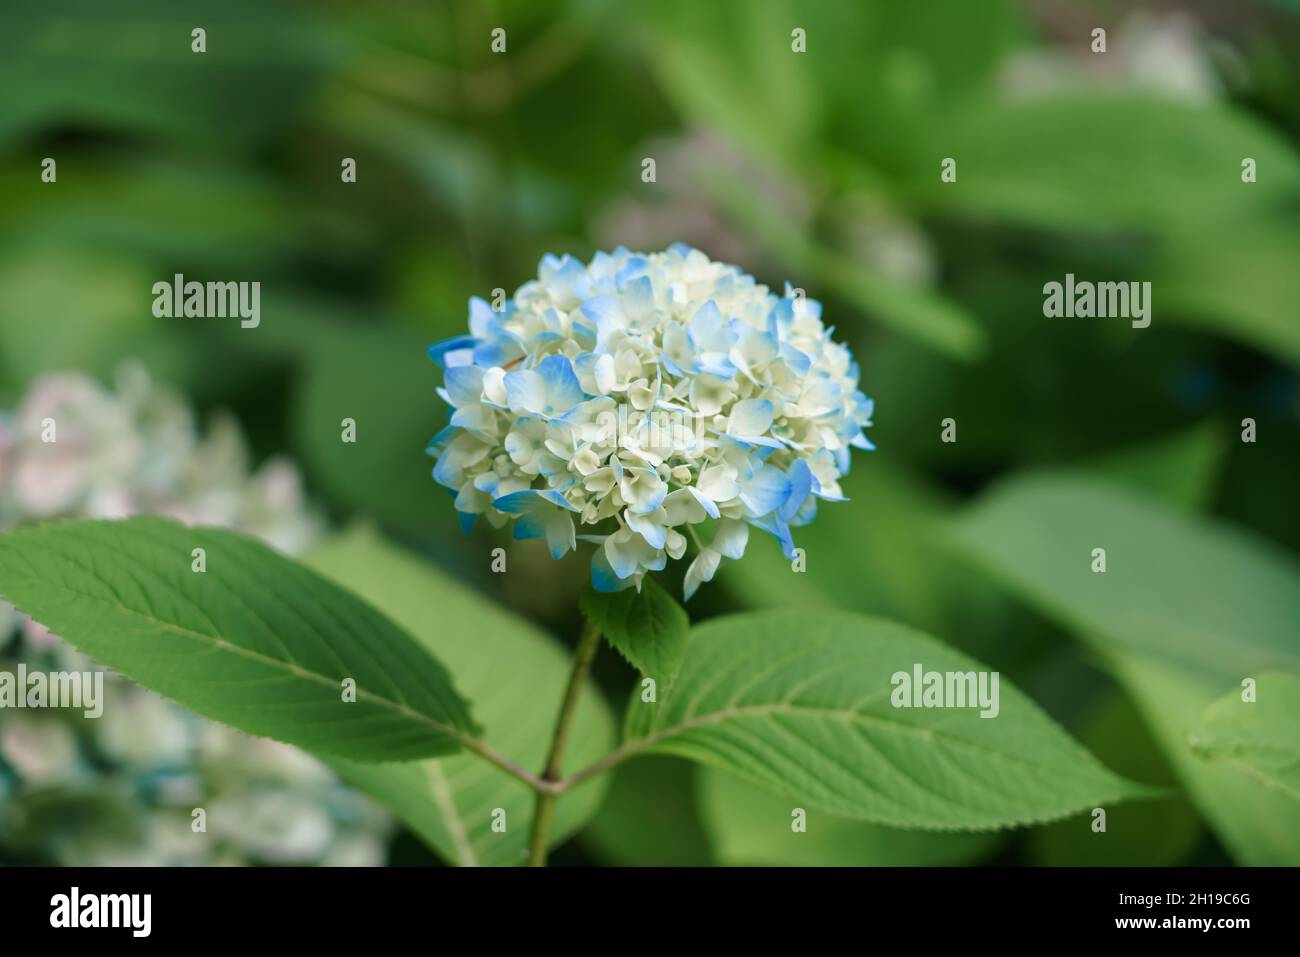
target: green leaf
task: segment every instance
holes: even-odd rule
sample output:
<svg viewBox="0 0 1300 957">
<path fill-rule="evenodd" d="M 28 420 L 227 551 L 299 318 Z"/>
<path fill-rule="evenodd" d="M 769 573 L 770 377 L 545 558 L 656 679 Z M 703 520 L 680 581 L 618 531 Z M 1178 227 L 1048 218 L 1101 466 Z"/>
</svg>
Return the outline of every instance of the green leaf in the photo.
<svg viewBox="0 0 1300 957">
<path fill-rule="evenodd" d="M 872 320 L 893 327 L 896 331 L 948 356 L 969 363 L 981 357 L 988 348 L 988 338 L 980 322 L 957 302 L 932 289 L 911 286 L 875 272 L 861 263 L 803 236 L 777 213 L 752 201 L 752 194 L 733 178 L 715 170 L 710 176 L 702 172 L 701 186 L 742 228 L 759 238 L 813 289 L 820 284 L 860 310 Z"/>
<path fill-rule="evenodd" d="M 1300 618 L 1300 569 L 1292 558 L 1271 545 L 1209 520 L 1192 520 L 1111 485 L 1062 473 L 1016 478 L 1000 484 L 958 522 L 954 539 L 987 567 L 1054 616 L 1082 631 L 1105 636 L 1112 643 L 1227 675 L 1272 667 L 1300 670 L 1300 649 L 1295 624 Z M 1093 548 L 1106 549 L 1107 572 L 1091 572 Z"/>
<path fill-rule="evenodd" d="M 1283 139 L 1247 115 L 1228 107 L 1194 105 L 1127 92 L 1070 94 L 1015 104 L 991 100 L 983 109 L 966 108 L 950 122 L 932 127 L 932 166 L 916 168 L 916 196 L 932 206 L 974 217 L 1004 219 L 1061 229 L 1129 227 L 1175 233 L 1181 224 L 1202 225 L 1219 219 L 1286 207 L 1300 192 L 1300 161 Z M 942 156 L 958 159 L 958 181 L 947 185 L 939 181 L 938 164 Z M 1240 177 L 1242 157 L 1255 158 L 1261 172 L 1258 183 L 1243 184 Z"/>
<path fill-rule="evenodd" d="M 1000 710 L 996 718 L 982 718 L 977 708 L 896 708 L 891 704 L 892 676 L 921 664 L 927 672 L 980 672 L 983 666 L 925 635 L 885 621 L 832 611 L 811 616 L 794 610 L 729 616 L 697 627 L 673 692 L 652 704 L 633 697 L 627 717 L 625 750 L 676 754 L 726 770 L 807 806 L 847 817 L 895 826 L 943 829 L 988 829 L 1050 820 L 1083 808 L 1142 794 L 1142 789 L 1111 774 L 1008 682 L 1000 681 Z"/>
<path fill-rule="evenodd" d="M 793 802 L 715 769 L 702 769 L 699 773 L 699 803 L 720 864 L 735 866 L 953 866 L 989 856 L 1002 837 L 995 832 L 939 832 L 894 828 L 835 816 L 805 808 L 806 831 L 793 830 Z"/>
<path fill-rule="evenodd" d="M 179 358 L 180 347 L 169 328 L 141 307 L 141 290 L 149 290 L 153 278 L 147 268 L 115 253 L 104 251 L 96 255 L 61 243 L 33 242 L 31 233 L 24 229 L 25 242 L 0 250 L 0 287 L 6 291 L 0 303 L 0 382 L 22 387 L 39 374 L 77 369 L 96 374 L 111 374 L 124 359 L 148 359 L 151 370 L 169 370 L 183 365 Z M 75 284 L 65 281 L 71 271 L 79 277 Z M 32 316 L 40 314 L 41 322 L 32 322 Z"/>
<path fill-rule="evenodd" d="M 1011 599 L 972 579 L 967 568 L 944 545 L 943 529 L 954 504 L 923 476 L 898 467 L 888 459 L 872 457 L 857 464 L 841 482 L 849 503 L 821 503 L 817 520 L 794 530 L 795 542 L 805 553 L 805 571 L 796 573 L 775 542 L 755 541 L 742 562 L 724 563 L 718 580 L 750 608 L 838 608 L 893 619 L 931 633 L 951 636 L 955 644 L 977 657 L 993 657 L 1005 664 L 1009 647 L 1020 635 L 1010 613 L 1017 611 Z"/>
<path fill-rule="evenodd" d="M 1197 806 L 1235 857 L 1249 864 L 1294 864 L 1300 861 L 1300 825 L 1293 802 L 1226 767 L 1205 762 L 1192 753 L 1186 741 L 1208 705 L 1247 677 L 1269 669 L 1300 670 L 1300 647 L 1294 625 L 1300 618 L 1300 572 L 1293 559 L 1272 545 L 1213 521 L 1191 519 L 1110 485 L 1083 477 L 1057 473 L 1018 478 L 996 487 L 961 520 L 954 540 L 996 577 L 1047 614 L 1072 629 L 1096 650 L 1132 695 Z M 1104 575 L 1089 571 L 1093 547 L 1107 547 L 1108 569 Z"/>
<path fill-rule="evenodd" d="M 473 699 L 487 742 L 530 770 L 543 767 L 570 666 L 569 654 L 537 627 L 497 606 L 425 562 L 365 531 L 356 529 L 324 544 L 305 557 L 307 564 L 379 606 L 455 672 L 458 684 Z M 395 764 L 361 764 L 349 761 L 330 762 L 346 779 L 390 807 L 448 861 L 461 864 L 500 865 L 520 863 L 525 857 L 534 796 L 526 785 L 473 755 L 463 754 L 430 761 Z M 569 773 L 602 757 L 613 745 L 614 723 L 609 708 L 594 685 L 586 687 L 580 700 L 565 762 Z M 552 839 L 556 845 L 580 828 L 594 813 L 605 791 L 602 778 L 565 793 L 558 799 Z M 506 831 L 493 831 L 493 811 L 504 809 Z"/>
<path fill-rule="evenodd" d="M 957 301 L 936 290 L 906 284 L 871 271 L 859 262 L 820 249 L 812 265 L 815 277 L 832 291 L 863 311 L 866 316 L 958 360 L 969 362 L 982 358 L 989 348 L 988 335 L 976 317 Z"/>
<path fill-rule="evenodd" d="M 1171 238 L 1154 263 L 1152 279 L 1162 314 L 1246 343 L 1267 354 L 1300 366 L 1300 324 L 1294 320 L 1294 304 L 1300 296 L 1300 271 L 1293 267 L 1300 258 L 1300 231 L 1290 214 L 1273 219 L 1257 217 L 1234 221 L 1216 221 L 1214 230 L 1187 230 Z"/>
<path fill-rule="evenodd" d="M 1102 653 L 1110 668 L 1131 693 L 1194 803 L 1231 854 L 1241 863 L 1257 866 L 1294 866 L 1300 863 L 1300 818 L 1294 801 L 1225 765 L 1205 762 L 1188 747 L 1189 735 L 1201 721 L 1206 706 L 1230 688 L 1239 687 L 1238 680 L 1168 660 L 1164 657 L 1114 649 L 1104 636 L 1084 635 L 1085 639 Z"/>
<path fill-rule="evenodd" d="M 168 519 L 137 518 L 119 522 L 87 521 L 47 524 L 0 536 L 0 595 L 105 665 L 195 711 L 255 735 L 269 736 L 315 751 L 373 762 L 452 753 L 478 729 L 441 663 L 381 613 L 343 589 L 259 543 L 227 531 L 189 528 Z M 205 549 L 206 572 L 192 572 L 192 549 Z M 344 701 L 344 679 L 355 680 L 355 701 Z"/>
<path fill-rule="evenodd" d="M 226 150 L 278 135 L 319 84 L 337 53 L 305 11 L 285 8 L 272 15 L 252 0 L 237 0 L 212 7 L 185 6 L 164 0 L 145 0 L 114 11 L 87 0 L 64 4 L 57 19 L 40 0 L 9 0 L 0 54 L 0 143 L 45 127 L 81 123 L 93 129 L 116 129 Z M 198 25 L 207 31 L 207 53 L 191 52 L 191 31 Z"/>
<path fill-rule="evenodd" d="M 642 8 L 648 13 L 637 34 L 644 47 L 644 54 L 666 95 L 672 99 L 680 113 L 707 129 L 720 131 L 755 155 L 796 156 L 818 121 L 818 98 L 811 93 L 809 58 L 790 54 L 790 14 L 782 0 L 757 6 L 735 2 L 702 4 L 670 0 Z M 723 31 L 734 41 L 721 48 L 714 40 Z M 619 29 L 625 28 L 626 12 L 619 10 Z"/>
<path fill-rule="evenodd" d="M 687 613 L 665 589 L 647 577 L 640 588 L 611 593 L 603 593 L 588 589 L 581 598 L 581 607 L 584 613 L 601 631 L 611 644 L 630 664 L 655 682 L 660 694 L 670 688 L 686 651 L 690 626 Z"/>
<path fill-rule="evenodd" d="M 1232 692 L 1207 708 L 1201 728 L 1193 733 L 1189 743 L 1195 753 L 1209 761 L 1220 762 L 1300 804 L 1300 677 L 1283 673 L 1266 673 L 1258 677 L 1255 690 L 1256 700 L 1243 701 L 1241 690 Z"/>
<path fill-rule="evenodd" d="M 295 390 L 292 411 L 296 444 L 308 471 L 333 498 L 359 512 L 396 526 L 454 532 L 454 511 L 445 490 L 431 479 L 432 461 L 424 451 L 430 438 L 445 425 L 446 409 L 437 396 L 438 369 L 425 353 L 426 342 L 408 333 L 339 323 L 315 328 L 306 367 Z M 355 442 L 342 442 L 342 423 L 346 418 L 355 422 Z"/>
<path fill-rule="evenodd" d="M 1036 829 L 1029 837 L 1029 850 L 1035 863 L 1050 866 L 1172 866 L 1186 863 L 1204 832 L 1200 817 L 1185 795 L 1176 789 L 1176 778 L 1136 708 L 1114 687 L 1094 703 L 1076 730 L 1080 741 L 1116 771 L 1170 789 L 1168 794 L 1148 801 L 1130 802 L 1107 810 L 1105 831 L 1093 831 L 1093 816 L 1089 812 Z"/>
<path fill-rule="evenodd" d="M 1135 447 L 1109 453 L 1082 466 L 1091 474 L 1112 480 L 1126 487 L 1153 495 L 1184 512 L 1194 512 L 1208 504 L 1214 489 L 1214 484 L 1222 468 L 1226 447 L 1219 429 L 1207 424 L 1176 435 L 1143 443 Z"/>
<path fill-rule="evenodd" d="M 604 861 L 619 866 L 661 867 L 707 866 L 716 863 L 696 804 L 695 781 L 701 769 L 687 761 L 665 756 L 646 756 L 634 759 L 619 766 L 610 776 L 609 790 L 598 813 L 582 834 L 582 842 Z"/>
</svg>

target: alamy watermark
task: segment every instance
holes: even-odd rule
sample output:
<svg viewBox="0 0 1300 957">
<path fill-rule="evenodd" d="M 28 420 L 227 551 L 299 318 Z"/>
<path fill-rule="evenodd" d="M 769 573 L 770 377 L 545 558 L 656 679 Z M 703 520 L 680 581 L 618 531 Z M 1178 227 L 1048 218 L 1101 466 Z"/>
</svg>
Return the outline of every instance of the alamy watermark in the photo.
<svg viewBox="0 0 1300 957">
<path fill-rule="evenodd" d="M 891 676 L 891 704 L 897 708 L 980 708 L 980 718 L 995 718 L 1000 711 L 999 696 L 999 672 L 949 672 L 925 671 L 921 663 L 915 663 L 912 672 L 898 671 Z"/>
<path fill-rule="evenodd" d="M 45 672 L 28 670 L 25 664 L 19 662 L 16 672 L 0 671 L 0 708 L 24 709 L 29 708 L 81 709 L 86 718 L 99 718 L 103 712 L 103 685 L 104 673 L 100 671 Z"/>
<path fill-rule="evenodd" d="M 1076 281 L 1073 273 L 1067 273 L 1064 283 L 1053 281 L 1046 283 L 1043 288 L 1044 299 L 1043 316 L 1051 318 L 1129 318 L 1133 328 L 1147 328 L 1151 321 L 1151 281 L 1107 282 Z"/>
<path fill-rule="evenodd" d="M 93 929 L 118 928 L 131 930 L 133 937 L 142 938 L 150 936 L 152 895 L 148 893 L 116 894 L 83 893 L 74 885 L 67 894 L 56 894 L 51 899 L 50 927 L 58 929 L 89 928 Z"/>
<path fill-rule="evenodd" d="M 154 302 L 152 309 L 154 316 L 160 318 L 241 318 L 240 328 L 256 328 L 260 323 L 260 281 L 241 281 L 211 282 L 185 281 L 183 274 L 175 274 L 172 282 L 160 281 L 153 285 Z"/>
</svg>

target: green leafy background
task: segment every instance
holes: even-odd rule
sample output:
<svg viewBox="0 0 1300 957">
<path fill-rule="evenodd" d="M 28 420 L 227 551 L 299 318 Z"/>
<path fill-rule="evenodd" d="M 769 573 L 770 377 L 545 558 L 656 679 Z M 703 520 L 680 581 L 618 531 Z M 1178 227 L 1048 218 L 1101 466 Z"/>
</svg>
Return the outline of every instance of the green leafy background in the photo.
<svg viewBox="0 0 1300 957">
<path fill-rule="evenodd" d="M 797 536 L 808 570 L 795 574 L 773 543 L 758 539 L 690 604 L 691 636 L 650 605 L 604 610 L 620 620 L 661 622 L 660 641 L 599 657 L 569 757 L 575 770 L 616 744 L 619 709 L 651 674 L 665 692 L 654 715 L 630 705 L 633 738 L 684 707 L 700 661 L 726 647 L 718 667 L 756 665 L 801 634 L 835 661 L 849 632 L 883 658 L 891 640 L 1001 671 L 1006 709 L 1023 708 L 1034 734 L 1092 754 L 1070 766 L 1099 801 L 1142 791 L 1148 798 L 1109 804 L 1105 835 L 1071 796 L 1026 787 L 1016 822 L 948 817 L 913 794 L 943 779 L 870 777 L 871 797 L 845 802 L 865 756 L 810 813 L 807 834 L 791 833 L 790 760 L 840 733 L 831 726 L 712 728 L 716 737 L 665 740 L 559 802 L 557 862 L 579 864 L 1300 864 L 1296 684 L 1300 671 L 1300 152 L 1300 20 L 1287 4 L 777 0 L 424 3 L 139 2 L 113 9 L 87 1 L 8 0 L 0 17 L 0 407 L 9 407 L 41 372 L 77 368 L 101 377 L 133 357 L 206 410 L 234 410 L 260 457 L 289 450 L 343 534 L 309 557 L 313 590 L 329 578 L 407 635 L 396 652 L 437 659 L 488 741 L 535 770 L 543 760 L 587 574 L 586 553 L 560 561 L 483 527 L 463 537 L 422 448 L 446 418 L 424 346 L 465 328 L 467 298 L 524 282 L 542 254 L 690 242 L 778 287 L 788 280 L 824 302 L 826 318 L 852 347 L 877 408 L 876 453 L 856 455 L 846 495 Z M 409 860 L 509 864 L 521 859 L 530 795 L 494 768 L 412 733 L 413 764 L 331 757 L 342 775 L 392 806 L 408 827 Z M 173 275 L 262 281 L 262 327 L 153 318 L 151 284 Z M 1065 275 L 1153 282 L 1153 325 L 1043 318 L 1042 285 Z M 1197 27 L 1185 49 L 1204 81 L 1192 94 L 1159 82 L 1187 65 L 1168 50 L 1136 52 L 1135 16 L 1173 37 L 1172 9 Z M 863 749 L 927 772 L 903 736 L 866 738 Z M 834 685 L 810 690 L 838 711 L 873 689 Z M 1107 27 L 1109 52 L 1089 54 L 1089 33 Z M 357 419 L 358 443 L 337 441 L 342 417 Z M 39 182 L 44 156 L 58 158 L 58 184 Z M 489 31 L 507 28 L 508 54 L 490 53 Z M 193 26 L 208 29 L 208 53 L 189 52 Z M 339 182 L 343 156 L 358 160 L 358 183 Z M 957 183 L 939 181 L 940 160 L 958 159 Z M 790 53 L 791 28 L 807 30 L 807 54 Z M 644 156 L 657 157 L 657 184 L 639 180 Z M 496 546 L 508 551 L 509 574 L 490 574 Z M 1257 160 L 1258 182 L 1241 183 L 1241 158 Z M 496 807 L 512 822 L 505 836 L 489 828 Z M 1095 547 L 1107 549 L 1107 573 L 1090 572 Z M 746 633 L 730 613 L 765 613 Z M 898 823 L 969 827 L 962 831 L 898 829 Z M 1257 703 L 1240 701 L 1245 678 L 1257 680 Z M 1240 441 L 1244 417 L 1256 420 L 1257 442 Z M 943 419 L 956 420 L 957 442 L 940 441 Z"/>
</svg>

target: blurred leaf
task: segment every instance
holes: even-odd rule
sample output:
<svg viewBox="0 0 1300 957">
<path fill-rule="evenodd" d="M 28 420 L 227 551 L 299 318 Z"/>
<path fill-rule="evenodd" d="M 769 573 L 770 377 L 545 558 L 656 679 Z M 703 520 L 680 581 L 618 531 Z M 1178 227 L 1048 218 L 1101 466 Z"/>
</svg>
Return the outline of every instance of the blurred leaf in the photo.
<svg viewBox="0 0 1300 957">
<path fill-rule="evenodd" d="M 1300 804 L 1300 677 L 1283 673 L 1264 673 L 1256 679 L 1255 700 L 1243 701 L 1244 690 L 1233 691 L 1211 705 L 1206 711 L 1202 725 L 1192 733 L 1189 743 L 1195 754 L 1209 761 L 1221 763 Z"/>
<path fill-rule="evenodd" d="M 824 250 L 816 256 L 813 274 L 832 291 L 860 309 L 869 317 L 905 335 L 911 336 L 953 358 L 970 361 L 980 358 L 987 351 L 987 336 L 975 317 L 957 302 L 934 290 L 905 284 L 871 272 L 867 267 Z"/>
<path fill-rule="evenodd" d="M 1207 424 L 1171 437 L 1147 442 L 1135 447 L 1109 453 L 1083 466 L 1090 474 L 1114 480 L 1134 490 L 1148 492 L 1167 504 L 1186 512 L 1199 511 L 1208 505 L 1213 495 L 1215 482 L 1222 469 L 1226 448 L 1221 432 L 1214 426 Z"/>
<path fill-rule="evenodd" d="M 813 298 L 817 298 L 816 283 L 821 285 L 863 311 L 865 315 L 947 356 L 969 362 L 981 356 L 987 345 L 984 329 L 959 304 L 930 289 L 906 285 L 874 272 L 840 253 L 821 246 L 753 199 L 740 183 L 720 172 L 700 180 L 717 203 L 743 227 L 748 228 L 795 271 L 808 277 L 791 283 L 806 289 Z M 835 325 L 835 319 L 824 316 L 829 325 Z"/>
<path fill-rule="evenodd" d="M 310 478 L 336 500 L 350 508 L 405 529 L 437 529 L 451 533 L 455 525 L 450 496 L 432 480 L 432 460 L 424 453 L 430 438 L 442 428 L 448 411 L 436 394 L 440 372 L 426 354 L 427 342 L 412 334 L 367 326 L 318 323 L 303 347 L 306 361 L 295 387 L 291 411 L 295 444 Z M 355 442 L 343 442 L 344 419 L 355 421 Z M 303 323 L 291 323 L 290 330 L 307 328 Z"/>
<path fill-rule="evenodd" d="M 1187 747 L 1187 735 L 1209 703 L 1244 678 L 1269 668 L 1300 669 L 1300 646 L 1295 625 L 1300 618 L 1300 576 L 1293 559 L 1267 543 L 1206 519 L 1194 520 L 1095 480 L 1058 474 L 1017 478 L 995 488 L 962 519 L 954 539 L 1000 580 L 1092 644 L 1131 693 L 1197 805 L 1235 856 L 1248 864 L 1300 863 L 1300 820 L 1293 803 L 1228 769 L 1199 761 Z M 1104 575 L 1090 572 L 1091 548 L 1106 547 L 1108 570 Z"/>
<path fill-rule="evenodd" d="M 300 8 L 280 3 L 230 0 L 217 4 L 171 0 L 137 0 L 129 5 L 110 8 L 90 0 L 60 4 L 57 10 L 40 0 L 8 0 L 0 40 L 0 143 L 41 127 L 79 123 L 92 128 L 131 129 L 162 135 L 187 144 L 244 145 L 282 132 L 318 81 L 327 63 L 336 55 Z M 201 25 L 207 32 L 207 53 L 191 52 L 191 30 Z"/>
<path fill-rule="evenodd" d="M 849 502 L 822 502 L 815 521 L 793 530 L 796 545 L 804 550 L 806 571 L 796 574 L 775 543 L 764 540 L 753 541 L 742 562 L 724 563 L 718 580 L 749 607 L 818 609 L 834 607 L 891 618 L 951 640 L 968 652 L 993 655 L 1004 661 L 1012 631 L 1010 602 L 972 577 L 943 544 L 943 523 L 953 507 L 945 494 L 921 477 L 906 471 L 878 452 L 862 458 L 840 484 Z"/>
<path fill-rule="evenodd" d="M 12 604 L 103 664 L 199 713 L 254 735 L 272 737 L 307 749 L 371 762 L 452 753 L 479 731 L 441 662 L 372 606 L 258 542 L 227 531 L 186 527 L 172 520 L 142 517 L 118 521 L 68 521 L 15 530 L 0 537 L 0 593 Z M 193 572 L 191 549 L 205 549 L 206 571 Z M 355 700 L 344 698 L 344 681 L 354 681 Z"/>
<path fill-rule="evenodd" d="M 968 109 L 930 131 L 932 164 L 916 170 L 912 188 L 917 199 L 938 210 L 991 219 L 1004 219 L 1062 229 L 1095 229 L 1130 227 L 1140 230 L 1174 230 L 1189 225 L 1198 229 L 1227 215 L 1239 216 L 1286 207 L 1300 198 L 1300 160 L 1285 142 L 1250 117 L 1227 106 L 1196 106 L 1127 91 L 1121 94 L 1081 93 L 1011 104 L 991 101 L 982 109 Z M 944 156 L 958 160 L 957 182 L 940 183 L 938 166 Z M 1241 182 L 1241 160 L 1254 157 L 1261 172 L 1257 183 Z"/>
<path fill-rule="evenodd" d="M 1300 324 L 1295 317 L 1295 305 L 1300 299 L 1300 230 L 1295 223 L 1259 220 L 1216 222 L 1213 230 L 1191 229 L 1174 236 L 1158 258 L 1152 282 L 1153 296 L 1162 313 L 1250 345 L 1271 358 L 1277 356 L 1295 366 L 1300 366 Z"/>
<path fill-rule="evenodd" d="M 808 56 L 791 52 L 791 30 L 799 24 L 783 0 L 753 4 L 724 0 L 706 4 L 682 0 L 663 0 L 642 7 L 642 29 L 648 41 L 645 50 L 661 85 L 689 119 L 702 127 L 720 130 L 752 152 L 793 158 L 817 124 L 817 101 L 809 82 Z"/>
<path fill-rule="evenodd" d="M 639 588 L 610 593 L 602 593 L 589 589 L 582 594 L 581 603 L 583 612 L 622 656 L 645 676 L 654 679 L 659 693 L 666 693 L 671 686 L 686 650 L 690 626 L 686 612 L 667 591 L 652 578 L 647 577 Z"/>
<path fill-rule="evenodd" d="M 620 866 L 681 867 L 709 865 L 713 863 L 709 839 L 700 820 L 694 785 L 699 769 L 689 762 L 670 757 L 644 756 L 622 764 L 610 776 L 609 789 L 598 813 L 583 832 L 582 841 L 605 861 Z"/>
<path fill-rule="evenodd" d="M 1116 650 L 1107 656 L 1111 667 L 1137 703 L 1184 784 L 1192 800 L 1235 859 L 1250 866 L 1295 866 L 1300 863 L 1300 815 L 1293 800 L 1225 766 L 1205 763 L 1188 748 L 1188 735 L 1201 722 L 1206 706 L 1230 688 L 1239 688 L 1240 677 L 1171 662 L 1162 656 Z M 1101 638 L 1093 642 L 1104 649 Z"/>
<path fill-rule="evenodd" d="M 136 848 L 146 841 L 148 836 L 136 802 L 125 786 L 116 781 L 96 781 L 79 784 L 44 787 L 27 793 L 6 796 L 0 803 L 0 843 L 6 848 L 33 855 L 40 861 L 78 859 L 88 846 Z"/>
<path fill-rule="evenodd" d="M 715 0 L 709 3 L 658 0 L 636 6 L 646 56 L 659 82 L 691 125 L 718 131 L 760 155 L 766 154 L 803 167 L 810 180 L 821 175 L 818 147 L 825 141 L 846 139 L 876 165 L 904 170 L 926 126 L 945 114 L 954 101 L 983 94 L 999 60 L 1020 31 L 1021 14 L 1014 3 L 998 0 L 973 5 L 965 0 L 930 0 L 922 6 L 875 2 L 827 4 L 818 0 Z M 805 31 L 807 53 L 793 53 L 791 32 L 797 27 Z"/>
<path fill-rule="evenodd" d="M 1003 481 L 958 521 L 955 540 L 991 571 L 1053 615 L 1080 630 L 1102 635 L 1117 645 L 1218 671 L 1276 666 L 1300 667 L 1300 645 L 1294 623 L 1300 619 L 1300 571 L 1292 558 L 1264 542 L 1208 520 L 1192 520 L 1148 500 L 1096 481 L 1067 474 L 1040 474 Z M 1090 571 L 1093 548 L 1106 548 L 1107 571 L 1101 575 Z"/>
<path fill-rule="evenodd" d="M 394 166 L 394 172 L 406 174 L 421 194 L 457 216 L 468 231 L 479 220 L 490 226 L 505 219 L 504 201 L 510 197 L 502 191 L 502 181 L 508 179 L 490 145 L 462 130 L 429 117 L 402 111 L 378 98 L 343 89 L 322 112 L 318 121 L 346 141 L 361 143 Z M 375 204 L 392 204 L 392 194 L 373 188 L 370 176 L 359 172 L 355 190 Z M 412 197 L 403 197 L 402 202 L 409 203 Z"/>
<path fill-rule="evenodd" d="M 306 563 L 375 604 L 451 668 L 458 685 L 470 696 L 489 743 L 525 767 L 540 768 L 546 759 L 553 723 L 571 666 L 564 649 L 539 629 L 471 591 L 432 566 L 360 529 L 340 535 L 312 551 Z M 527 786 L 477 757 L 465 753 L 434 761 L 380 764 L 333 761 L 332 765 L 350 782 L 388 805 L 448 861 L 463 864 L 507 865 L 520 863 L 525 858 L 534 796 Z M 613 718 L 598 690 L 589 686 L 580 700 L 567 757 L 569 771 L 599 759 L 613 745 Z M 557 803 L 553 840 L 556 845 L 582 826 L 598 807 L 605 786 L 597 780 L 563 795 Z M 496 808 L 505 809 L 506 831 L 492 831 L 493 813 Z"/>
<path fill-rule="evenodd" d="M 882 620 L 836 612 L 809 615 L 790 611 L 743 614 L 710 620 L 694 630 L 685 662 L 672 693 L 651 704 L 634 697 L 627 715 L 625 749 L 675 754 L 735 773 L 756 784 L 828 812 L 892 826 L 982 830 L 1044 821 L 1105 801 L 1143 795 L 1143 789 L 1109 773 L 1008 682 L 1001 682 L 999 718 L 983 719 L 978 709 L 904 709 L 891 706 L 892 674 L 911 673 L 915 663 L 937 672 L 979 672 L 983 666 L 923 634 Z"/>
<path fill-rule="evenodd" d="M 997 832 L 939 833 L 888 827 L 841 818 L 806 808 L 806 833 L 792 830 L 794 804 L 790 798 L 783 798 L 720 771 L 705 768 L 698 771 L 701 808 L 720 863 L 735 866 L 770 865 L 798 867 L 817 866 L 948 866 L 968 863 L 988 856 L 1002 841 Z"/>
<path fill-rule="evenodd" d="M 146 359 L 159 378 L 175 378 L 181 364 L 180 346 L 163 320 L 156 319 L 151 312 L 153 278 L 139 264 L 110 253 L 91 254 L 87 250 L 42 244 L 0 249 L 0 392 L 7 386 L 16 393 L 40 373 L 80 369 L 106 378 L 125 357 Z"/>
<path fill-rule="evenodd" d="M 1195 847 L 1202 832 L 1200 817 L 1183 794 L 1174 792 L 1164 797 L 1106 807 L 1106 830 L 1094 832 L 1091 812 L 1034 830 L 1030 836 L 1030 850 L 1037 864 L 1052 866 L 1170 866 L 1184 863 Z M 1119 773 L 1151 784 L 1173 788 L 1177 781 L 1138 712 L 1120 693 L 1113 691 L 1098 701 L 1077 731 L 1081 743 Z"/>
<path fill-rule="evenodd" d="M 349 265 L 372 232 L 361 219 L 348 217 L 325 203 L 315 203 L 303 187 L 249 172 L 245 166 L 191 160 L 184 162 L 104 149 L 84 150 L 60 154 L 57 184 L 40 184 L 31 172 L 36 163 L 8 166 L 0 183 L 10 199 L 6 214 L 13 229 L 22 233 L 25 244 L 36 240 L 65 245 L 76 244 L 104 255 L 110 248 L 115 259 L 130 259 L 150 276 L 139 296 L 148 317 L 152 282 L 171 279 L 175 272 L 193 273 L 188 278 L 204 280 L 234 278 L 212 274 L 219 270 L 249 270 L 239 279 L 259 280 L 268 288 L 276 271 L 296 264 L 308 252 L 325 264 Z"/>
</svg>

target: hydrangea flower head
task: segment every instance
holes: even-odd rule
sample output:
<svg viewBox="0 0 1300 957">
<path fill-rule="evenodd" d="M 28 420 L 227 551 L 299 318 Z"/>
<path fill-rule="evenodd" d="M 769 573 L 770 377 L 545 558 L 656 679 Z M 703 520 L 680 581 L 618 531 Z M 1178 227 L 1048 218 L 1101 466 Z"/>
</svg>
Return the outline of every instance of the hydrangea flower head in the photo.
<svg viewBox="0 0 1300 957">
<path fill-rule="evenodd" d="M 850 448 L 873 449 L 863 430 L 871 424 L 873 404 L 858 388 L 858 366 L 821 320 L 821 305 L 788 286 L 780 297 L 735 266 L 712 261 L 700 251 L 679 244 L 659 253 L 601 252 L 587 266 L 570 256 L 542 258 L 537 279 L 526 283 L 496 311 L 477 296 L 469 301 L 469 334 L 430 346 L 429 355 L 446 369 L 441 396 L 453 409 L 449 425 L 430 442 L 434 478 L 451 491 L 466 530 L 480 514 L 498 528 L 512 521 L 516 539 L 545 538 L 555 559 L 575 548 L 578 538 L 596 543 L 591 582 L 601 592 L 640 586 L 643 576 L 685 556 L 691 541 L 697 549 L 685 577 L 686 598 L 715 574 L 723 558 L 741 559 L 752 527 L 770 533 L 793 558 L 792 529 L 814 519 L 818 500 L 841 501 L 840 479 L 849 469 Z"/>
</svg>

